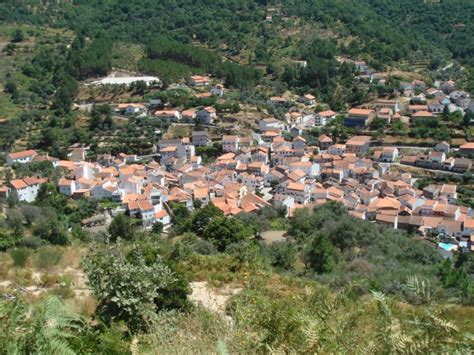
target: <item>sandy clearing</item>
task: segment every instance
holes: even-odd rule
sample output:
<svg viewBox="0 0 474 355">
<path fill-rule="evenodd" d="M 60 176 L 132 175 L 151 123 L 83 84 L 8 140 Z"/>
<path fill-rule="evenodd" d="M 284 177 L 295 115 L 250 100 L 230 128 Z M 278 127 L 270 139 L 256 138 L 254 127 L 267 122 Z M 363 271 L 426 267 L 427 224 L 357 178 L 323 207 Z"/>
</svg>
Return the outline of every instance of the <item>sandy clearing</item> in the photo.
<svg viewBox="0 0 474 355">
<path fill-rule="evenodd" d="M 272 244 L 272 243 L 285 241 L 286 239 L 285 234 L 286 236 L 286 231 L 282 230 L 283 231 L 266 231 L 261 234 L 261 236 L 263 240 L 266 244 Z"/>
<path fill-rule="evenodd" d="M 192 289 L 192 293 L 189 297 L 191 301 L 200 304 L 211 311 L 219 314 L 224 315 L 225 310 L 225 306 L 227 302 L 232 295 L 236 294 L 242 290 L 241 288 L 231 288 L 230 286 L 226 286 L 218 290 L 210 288 L 207 281 L 201 282 L 191 282 L 190 286 Z"/>
</svg>

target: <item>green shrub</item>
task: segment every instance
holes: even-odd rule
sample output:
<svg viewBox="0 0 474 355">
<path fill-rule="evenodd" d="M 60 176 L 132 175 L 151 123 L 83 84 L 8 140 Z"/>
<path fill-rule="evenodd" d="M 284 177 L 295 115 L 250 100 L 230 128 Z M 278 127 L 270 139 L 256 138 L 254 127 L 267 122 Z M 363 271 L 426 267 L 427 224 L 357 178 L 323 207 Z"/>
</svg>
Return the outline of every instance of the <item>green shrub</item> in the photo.
<svg viewBox="0 0 474 355">
<path fill-rule="evenodd" d="M 0 230 L 0 251 L 5 251 L 14 246 L 17 245 L 19 238 L 9 234 L 5 230 L 1 229 Z"/>
<path fill-rule="evenodd" d="M 134 237 L 136 232 L 134 226 L 132 219 L 127 216 L 123 214 L 119 214 L 114 218 L 109 227 L 110 240 L 115 241 L 119 238 L 126 240 L 132 240 Z"/>
<path fill-rule="evenodd" d="M 136 245 L 130 252 L 130 258 L 126 258 L 121 245 L 112 244 L 105 247 L 94 246 L 83 261 L 83 266 L 88 278 L 90 286 L 100 302 L 96 314 L 106 322 L 124 321 L 131 331 L 146 330 L 150 325 L 150 320 L 156 315 L 155 311 L 163 310 L 155 307 L 157 301 L 163 301 L 170 291 L 176 290 L 176 277 L 158 255 L 150 265 L 146 264 L 145 250 Z"/>
<path fill-rule="evenodd" d="M 206 255 L 193 254 L 187 259 L 179 262 L 177 266 L 178 272 L 185 274 L 187 278 L 197 281 L 207 280 L 214 281 L 223 281 L 227 283 L 231 282 L 243 276 L 240 274 L 242 266 L 234 256 L 224 254 Z"/>
<path fill-rule="evenodd" d="M 268 252 L 270 257 L 270 261 L 272 266 L 283 269 L 288 270 L 292 269 L 296 260 L 297 255 L 297 251 L 293 243 L 286 241 L 282 242 L 272 243 L 268 248 Z"/>
<path fill-rule="evenodd" d="M 30 252 L 27 248 L 16 248 L 10 251 L 10 255 L 13 261 L 13 265 L 16 267 L 23 267 L 26 265 L 29 258 Z"/>
<path fill-rule="evenodd" d="M 200 239 L 196 239 L 196 240 L 192 245 L 192 247 L 193 251 L 199 254 L 204 255 L 213 255 L 217 253 L 217 250 L 215 246 L 211 242 L 204 240 Z"/>
<path fill-rule="evenodd" d="M 43 269 L 47 269 L 51 268 L 59 263 L 61 259 L 62 255 L 62 250 L 54 247 L 48 246 L 39 248 L 34 261 L 34 266 Z"/>
<path fill-rule="evenodd" d="M 287 220 L 283 218 L 275 218 L 270 221 L 269 230 L 286 230 L 287 228 Z"/>
<path fill-rule="evenodd" d="M 32 249 L 37 249 L 46 244 L 46 242 L 40 238 L 38 237 L 33 236 L 31 237 L 27 237 L 23 238 L 21 244 L 27 248 Z"/>
</svg>

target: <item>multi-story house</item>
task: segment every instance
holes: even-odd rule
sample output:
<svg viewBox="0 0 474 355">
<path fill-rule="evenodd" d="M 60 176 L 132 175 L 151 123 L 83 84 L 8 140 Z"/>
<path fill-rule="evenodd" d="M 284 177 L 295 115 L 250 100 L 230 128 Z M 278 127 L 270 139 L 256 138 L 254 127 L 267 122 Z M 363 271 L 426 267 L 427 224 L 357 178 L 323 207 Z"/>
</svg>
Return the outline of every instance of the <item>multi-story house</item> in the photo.
<svg viewBox="0 0 474 355">
<path fill-rule="evenodd" d="M 375 112 L 373 110 L 367 109 L 354 108 L 349 110 L 344 120 L 344 125 L 348 127 L 364 127 L 368 125 L 372 120 L 375 116 Z"/>
<path fill-rule="evenodd" d="M 222 148 L 223 152 L 231 152 L 236 153 L 239 149 L 239 137 L 235 135 L 224 135 L 222 138 Z"/>
<path fill-rule="evenodd" d="M 128 103 L 124 104 L 120 104 L 117 106 L 117 110 L 122 113 L 126 115 L 140 115 L 138 116 L 146 115 L 146 106 L 142 104 L 138 103 Z"/>
<path fill-rule="evenodd" d="M 207 86 L 210 84 L 210 80 L 209 77 L 205 76 L 193 75 L 195 76 L 191 76 L 190 81 L 190 85 L 196 87 Z"/>
<path fill-rule="evenodd" d="M 381 152 L 380 159 L 380 161 L 385 162 L 395 162 L 398 157 L 399 153 L 398 149 L 395 147 L 384 147 Z"/>
<path fill-rule="evenodd" d="M 73 195 L 76 190 L 76 184 L 74 180 L 71 180 L 63 178 L 59 180 L 58 184 L 59 188 L 59 192 L 64 195 L 69 196 L 73 196 Z"/>
<path fill-rule="evenodd" d="M 215 108 L 211 107 L 206 107 L 199 109 L 196 113 L 196 118 L 200 123 L 208 125 L 213 124 L 216 117 L 216 112 Z"/>
<path fill-rule="evenodd" d="M 323 134 L 318 137 L 318 143 L 321 151 L 322 150 L 326 150 L 333 144 L 333 140 L 331 138 L 324 134 Z"/>
<path fill-rule="evenodd" d="M 196 114 L 197 110 L 193 108 L 189 108 L 191 109 L 183 110 L 181 113 L 181 120 L 188 123 L 194 123 L 195 120 L 197 115 Z"/>
<path fill-rule="evenodd" d="M 336 118 L 336 112 L 330 110 L 324 111 L 315 114 L 315 125 L 318 126 L 324 126 L 331 121 Z"/>
<path fill-rule="evenodd" d="M 311 198 L 311 194 L 309 186 L 304 184 L 291 182 L 286 185 L 286 186 L 284 194 L 287 196 L 292 197 L 296 203 L 304 205 L 308 204 Z"/>
<path fill-rule="evenodd" d="M 33 177 L 30 177 L 22 179 L 11 180 L 8 185 L 9 189 L 9 194 L 16 196 L 19 201 L 29 202 L 33 202 L 36 198 L 38 194 L 41 185 L 47 181 L 44 179 L 38 179 Z"/>
<path fill-rule="evenodd" d="M 191 143 L 195 146 L 211 146 L 211 142 L 208 131 L 193 131 L 191 137 Z"/>
<path fill-rule="evenodd" d="M 310 94 L 306 94 L 302 96 L 299 99 L 300 102 L 306 105 L 308 105 L 310 106 L 315 104 L 316 102 L 316 97 Z"/>
<path fill-rule="evenodd" d="M 177 110 L 170 109 L 166 110 L 158 110 L 154 112 L 153 116 L 158 119 L 169 122 L 176 122 L 180 120 L 181 120 L 181 115 L 179 111 Z"/>
<path fill-rule="evenodd" d="M 356 154 L 357 156 L 361 156 L 365 155 L 368 151 L 370 145 L 370 141 L 371 137 L 369 136 L 355 136 L 351 138 L 346 142 L 346 152 Z"/>
<path fill-rule="evenodd" d="M 327 149 L 329 154 L 334 155 L 342 155 L 344 154 L 346 150 L 346 146 L 343 144 L 333 144 Z"/>
<path fill-rule="evenodd" d="M 303 171 L 306 175 L 310 177 L 314 177 L 318 175 L 320 170 L 320 168 L 319 164 L 308 161 L 298 161 L 300 162 L 295 162 L 291 163 L 288 167 L 289 171 L 294 171 L 298 170 Z"/>
</svg>

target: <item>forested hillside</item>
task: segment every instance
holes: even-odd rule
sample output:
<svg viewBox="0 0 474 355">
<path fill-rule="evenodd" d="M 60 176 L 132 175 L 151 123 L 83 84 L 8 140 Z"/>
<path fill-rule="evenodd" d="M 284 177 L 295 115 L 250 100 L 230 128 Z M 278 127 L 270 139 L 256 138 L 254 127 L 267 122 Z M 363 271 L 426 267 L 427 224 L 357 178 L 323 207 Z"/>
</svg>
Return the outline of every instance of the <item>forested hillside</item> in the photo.
<svg viewBox="0 0 474 355">
<path fill-rule="evenodd" d="M 374 58 L 382 60 L 397 60 L 408 57 L 414 51 L 425 51 L 430 54 L 445 54 L 449 51 L 456 58 L 472 65 L 474 46 L 471 39 L 474 32 L 473 18 L 474 10 L 474 3 L 468 1 L 450 0 L 446 1 L 406 0 L 395 1 L 391 0 L 331 1 L 312 0 L 308 1 L 292 0 L 283 6 L 288 14 L 305 18 L 311 21 L 321 22 L 341 35 L 350 35 L 355 37 L 346 49 L 354 54 L 370 53 Z"/>
<path fill-rule="evenodd" d="M 73 63 L 69 68 L 77 67 L 73 76 L 80 80 L 93 76 L 101 75 L 111 69 L 110 44 L 120 43 L 123 49 L 117 56 L 127 57 L 127 43 L 143 46 L 145 55 L 133 65 L 143 72 L 160 76 L 167 81 L 187 78 L 193 73 L 209 73 L 222 78 L 227 86 L 243 89 L 256 86 L 264 75 L 269 75 L 280 92 L 285 86 L 299 93 L 311 91 L 328 103 L 332 109 L 340 110 L 347 104 L 361 105 L 368 96 L 353 83 L 354 68 L 336 61 L 337 56 L 365 59 L 376 70 L 401 66 L 409 72 L 416 64 L 433 71 L 454 59 L 468 66 L 473 65 L 474 4 L 468 1 L 448 0 L 440 2 L 420 0 L 410 1 L 367 0 L 357 1 L 343 0 L 333 1 L 311 0 L 268 1 L 240 0 L 196 1 L 178 0 L 164 3 L 146 0 L 116 1 L 82 1 L 54 2 L 30 1 L 21 3 L 11 2 L 0 4 L 0 21 L 23 23 L 69 29 L 81 36 L 83 46 L 85 39 L 100 39 L 92 43 L 79 63 Z M 309 65 L 302 70 L 293 64 L 291 60 L 305 60 Z M 83 66 L 100 67 L 100 70 L 92 70 Z"/>
<path fill-rule="evenodd" d="M 264 1 L 244 0 L 190 1 L 186 0 L 168 1 L 164 3 L 147 0 L 115 1 L 100 1 L 85 0 L 69 2 L 51 2 L 46 5 L 42 1 L 14 2 L 1 5 L 0 20 L 27 22 L 70 28 L 93 36 L 104 31 L 118 39 L 147 43 L 162 34 L 182 42 L 198 41 L 214 48 L 224 47 L 230 53 L 239 52 L 252 43 L 252 37 L 266 38 L 265 14 L 273 14 L 276 20 L 294 16 L 304 19 L 311 25 L 328 29 L 338 38 L 352 38 L 341 46 L 341 50 L 357 54 L 368 54 L 379 60 L 397 60 L 410 56 L 411 52 L 419 50 L 426 51 L 431 55 L 447 55 L 450 51 L 454 57 L 466 63 L 472 63 L 474 47 L 472 39 L 474 32 L 474 2 L 458 0 L 433 1 L 419 0 L 362 0 L 358 1 L 342 0 L 335 1 L 317 0 Z"/>
</svg>

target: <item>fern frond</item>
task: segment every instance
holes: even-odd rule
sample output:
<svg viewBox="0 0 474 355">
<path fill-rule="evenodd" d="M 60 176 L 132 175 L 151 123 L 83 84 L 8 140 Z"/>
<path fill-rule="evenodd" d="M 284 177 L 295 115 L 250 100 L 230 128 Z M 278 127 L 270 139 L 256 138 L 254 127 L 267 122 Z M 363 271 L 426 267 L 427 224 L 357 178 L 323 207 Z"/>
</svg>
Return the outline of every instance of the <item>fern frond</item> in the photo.
<svg viewBox="0 0 474 355">
<path fill-rule="evenodd" d="M 432 300 L 432 295 L 431 286 L 429 282 L 430 281 L 424 280 L 420 282 L 416 276 L 414 275 L 410 275 L 407 279 L 406 285 L 409 290 L 419 297 L 421 301 L 425 304 L 430 304 Z"/>
<path fill-rule="evenodd" d="M 229 352 L 225 343 L 225 342 L 218 338 L 217 345 L 218 354 L 223 355 L 229 355 Z"/>
</svg>

